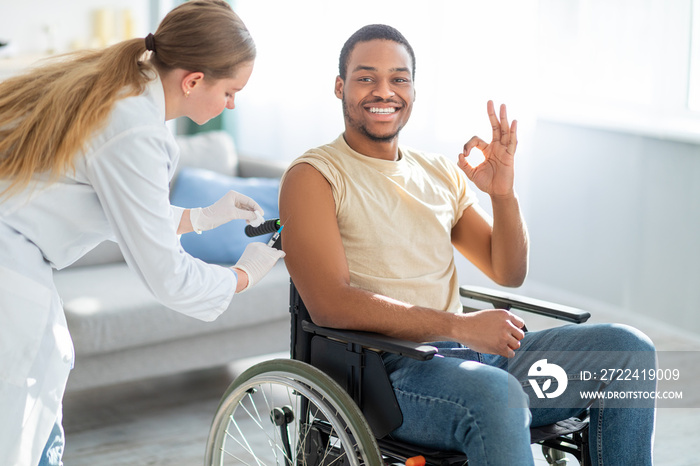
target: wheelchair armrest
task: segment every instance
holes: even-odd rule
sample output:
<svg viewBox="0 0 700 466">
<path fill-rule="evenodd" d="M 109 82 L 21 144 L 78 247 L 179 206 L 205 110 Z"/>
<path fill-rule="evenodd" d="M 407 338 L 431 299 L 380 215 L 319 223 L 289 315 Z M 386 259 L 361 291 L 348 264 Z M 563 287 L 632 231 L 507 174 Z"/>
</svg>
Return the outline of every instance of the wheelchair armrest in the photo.
<svg viewBox="0 0 700 466">
<path fill-rule="evenodd" d="M 400 355 L 419 360 L 429 360 L 437 353 L 437 349 L 432 346 L 399 339 L 376 333 L 351 330 L 334 329 L 325 327 L 321 327 L 304 319 L 302 322 L 302 328 L 306 332 L 340 341 L 346 343 L 358 344 L 363 347 L 371 349 Z"/>
<path fill-rule="evenodd" d="M 508 309 L 513 308 L 575 323 L 582 323 L 587 321 L 590 317 L 590 313 L 576 308 L 522 296 L 501 291 L 477 286 L 460 286 L 460 295 L 463 297 L 491 303 L 495 308 Z"/>
</svg>

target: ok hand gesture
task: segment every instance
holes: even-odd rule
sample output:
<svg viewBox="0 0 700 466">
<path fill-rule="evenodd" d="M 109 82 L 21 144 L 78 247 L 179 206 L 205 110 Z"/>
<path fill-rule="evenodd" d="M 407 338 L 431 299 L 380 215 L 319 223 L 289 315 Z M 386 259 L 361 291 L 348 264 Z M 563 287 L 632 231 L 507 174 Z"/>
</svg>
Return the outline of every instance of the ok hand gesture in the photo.
<svg viewBox="0 0 700 466">
<path fill-rule="evenodd" d="M 488 144 L 476 135 L 465 144 L 463 152 L 459 156 L 458 165 L 466 174 L 469 179 L 482 191 L 492 196 L 508 196 L 513 194 L 514 178 L 514 156 L 517 144 L 516 130 L 518 123 L 514 120 L 509 127 L 505 105 L 500 106 L 500 121 L 496 115 L 493 101 L 488 101 L 487 110 L 493 131 L 492 142 Z M 473 168 L 466 160 L 471 151 L 475 147 L 483 152 L 485 158 L 484 162 Z"/>
</svg>

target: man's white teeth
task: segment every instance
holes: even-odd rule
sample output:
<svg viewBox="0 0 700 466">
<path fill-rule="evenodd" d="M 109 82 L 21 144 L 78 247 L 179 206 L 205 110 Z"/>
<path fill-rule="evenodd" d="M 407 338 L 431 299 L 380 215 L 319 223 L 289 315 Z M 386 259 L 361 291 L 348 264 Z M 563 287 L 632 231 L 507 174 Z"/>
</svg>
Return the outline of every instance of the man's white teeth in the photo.
<svg viewBox="0 0 700 466">
<path fill-rule="evenodd" d="M 371 113 L 388 114 L 394 113 L 397 109 L 393 107 L 388 107 L 390 108 L 370 108 L 369 110 Z"/>
</svg>

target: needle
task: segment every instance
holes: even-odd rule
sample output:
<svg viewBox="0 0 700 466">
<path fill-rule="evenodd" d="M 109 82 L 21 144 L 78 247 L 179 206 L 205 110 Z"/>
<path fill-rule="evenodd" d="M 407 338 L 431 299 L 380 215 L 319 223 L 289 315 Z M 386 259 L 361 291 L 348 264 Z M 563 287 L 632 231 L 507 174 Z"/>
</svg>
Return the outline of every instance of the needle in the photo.
<svg viewBox="0 0 700 466">
<path fill-rule="evenodd" d="M 284 227 L 284 225 L 281 225 L 279 229 L 278 229 L 276 233 L 275 232 L 269 241 L 268 241 L 267 245 L 270 247 L 272 247 L 275 242 L 277 241 L 280 236 L 281 232 Z"/>
</svg>

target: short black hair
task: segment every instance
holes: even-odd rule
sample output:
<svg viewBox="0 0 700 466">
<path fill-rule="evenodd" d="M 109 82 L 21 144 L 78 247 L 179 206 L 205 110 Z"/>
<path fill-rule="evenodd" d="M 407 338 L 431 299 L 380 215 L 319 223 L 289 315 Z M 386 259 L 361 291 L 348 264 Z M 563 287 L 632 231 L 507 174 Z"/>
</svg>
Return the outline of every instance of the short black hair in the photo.
<svg viewBox="0 0 700 466">
<path fill-rule="evenodd" d="M 393 41 L 404 46 L 410 55 L 412 62 L 412 78 L 415 78 L 415 55 L 413 49 L 405 37 L 396 29 L 390 26 L 382 24 L 372 24 L 361 28 L 348 38 L 341 50 L 339 61 L 339 75 L 343 81 L 346 77 L 349 56 L 358 42 L 367 42 L 373 40 L 388 40 Z"/>
</svg>

